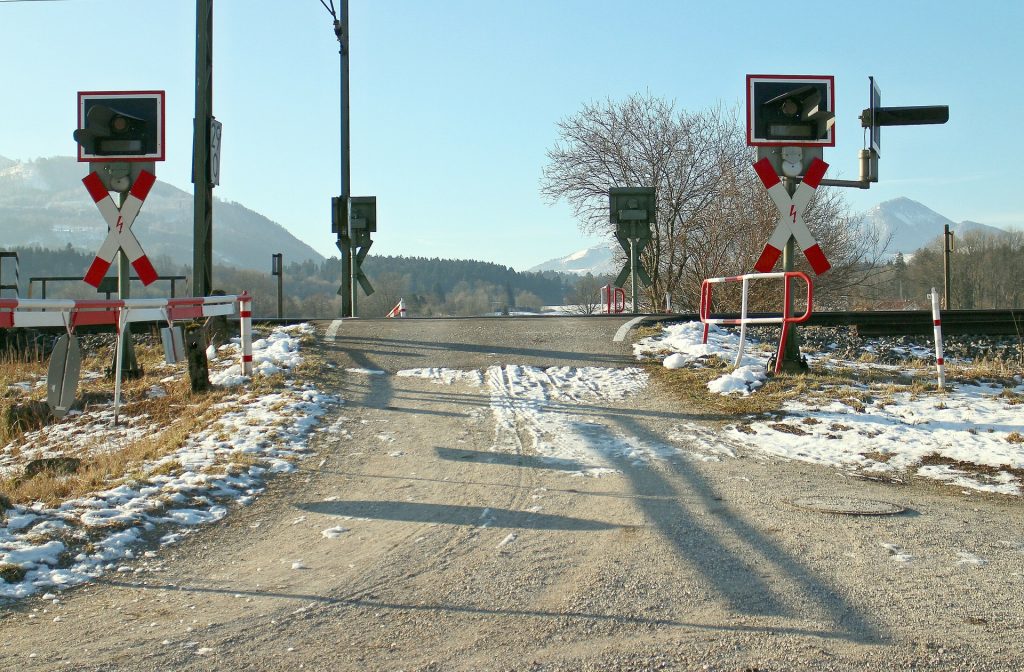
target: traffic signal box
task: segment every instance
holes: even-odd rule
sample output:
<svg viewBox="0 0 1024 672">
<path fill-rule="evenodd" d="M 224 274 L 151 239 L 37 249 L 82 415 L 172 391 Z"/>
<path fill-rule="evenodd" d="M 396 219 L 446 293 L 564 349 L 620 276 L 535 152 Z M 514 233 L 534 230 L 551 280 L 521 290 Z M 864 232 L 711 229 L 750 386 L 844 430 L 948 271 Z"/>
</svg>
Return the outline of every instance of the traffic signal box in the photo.
<svg viewBox="0 0 1024 672">
<path fill-rule="evenodd" d="M 652 187 L 615 187 L 609 189 L 609 211 L 610 221 L 616 225 L 615 236 L 626 255 L 627 261 L 614 282 L 616 287 L 622 287 L 627 279 L 634 274 L 634 314 L 637 308 L 637 282 L 648 287 L 651 283 L 651 278 L 640 262 L 640 254 L 652 240 L 651 224 L 656 222 L 657 205 L 656 190 Z"/>
<path fill-rule="evenodd" d="M 361 197 L 332 197 L 332 232 L 339 234 L 338 247 L 344 254 L 346 249 L 351 250 L 354 267 L 352 272 L 354 280 L 358 282 L 368 296 L 375 291 L 361 267 L 373 242 L 371 236 L 377 230 L 376 213 L 376 196 L 363 196 Z M 344 295 L 346 287 L 344 282 L 338 293 Z"/>
<path fill-rule="evenodd" d="M 373 195 L 363 197 L 351 197 L 350 202 L 350 218 L 349 222 L 354 244 L 359 247 L 370 245 L 370 234 L 376 232 L 376 199 Z"/>
<path fill-rule="evenodd" d="M 90 172 L 96 173 L 107 190 L 125 194 L 143 171 L 155 174 L 155 162 L 165 160 L 164 91 L 124 91 L 120 92 L 78 92 L 78 127 L 72 134 L 78 145 L 78 162 L 90 162 Z"/>
<path fill-rule="evenodd" d="M 376 196 L 364 196 L 362 197 L 351 197 L 347 199 L 340 197 L 332 197 L 332 232 L 355 238 L 362 236 L 359 232 L 366 232 L 366 239 L 377 230 L 376 215 Z"/>
<path fill-rule="evenodd" d="M 73 135 L 79 146 L 78 161 L 83 162 L 148 162 L 164 160 L 164 93 L 155 91 L 137 92 L 78 92 L 78 116 L 79 126 Z"/>
<path fill-rule="evenodd" d="M 650 224 L 656 221 L 657 206 L 655 189 L 651 187 L 616 187 L 609 190 L 609 207 L 610 222 L 616 225 L 616 235 L 620 237 L 640 239 L 651 237 Z"/>
<path fill-rule="evenodd" d="M 862 127 L 870 130 L 870 143 L 876 159 L 880 157 L 881 147 L 881 126 L 887 126 L 945 124 L 949 118 L 948 106 L 942 105 L 935 106 L 887 107 L 881 107 L 881 94 L 879 86 L 874 77 L 869 77 L 870 91 L 869 108 L 862 111 L 861 118 Z"/>
<path fill-rule="evenodd" d="M 834 127 L 835 112 L 834 77 L 830 76 L 747 75 L 747 99 L 748 131 L 747 144 L 753 146 L 835 146 Z"/>
</svg>

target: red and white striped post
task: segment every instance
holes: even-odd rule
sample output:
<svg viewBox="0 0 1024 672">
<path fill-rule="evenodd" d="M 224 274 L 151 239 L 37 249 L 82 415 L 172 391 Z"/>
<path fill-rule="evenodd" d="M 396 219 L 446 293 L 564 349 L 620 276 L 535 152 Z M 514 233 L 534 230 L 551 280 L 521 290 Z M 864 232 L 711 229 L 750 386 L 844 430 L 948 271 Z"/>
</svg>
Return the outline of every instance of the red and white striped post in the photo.
<svg viewBox="0 0 1024 672">
<path fill-rule="evenodd" d="M 404 304 L 404 298 L 401 298 L 398 303 L 392 308 L 386 316 L 388 318 L 405 318 L 407 314 L 407 311 Z"/>
<path fill-rule="evenodd" d="M 932 303 L 932 307 L 934 331 L 937 373 L 938 389 L 943 389 L 945 385 L 943 346 L 941 326 L 940 301 L 939 295 L 933 286 L 930 296 Z"/>
<path fill-rule="evenodd" d="M 252 332 L 252 313 L 251 308 L 252 298 L 247 292 L 243 292 L 238 298 L 239 306 L 242 372 L 246 376 L 253 376 Z"/>
</svg>

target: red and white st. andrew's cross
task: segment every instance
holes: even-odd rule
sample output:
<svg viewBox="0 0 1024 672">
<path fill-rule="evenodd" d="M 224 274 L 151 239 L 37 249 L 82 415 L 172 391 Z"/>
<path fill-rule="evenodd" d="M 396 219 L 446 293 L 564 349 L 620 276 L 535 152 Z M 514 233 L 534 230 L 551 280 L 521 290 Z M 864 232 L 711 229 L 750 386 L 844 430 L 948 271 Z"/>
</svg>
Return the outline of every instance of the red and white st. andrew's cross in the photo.
<svg viewBox="0 0 1024 672">
<path fill-rule="evenodd" d="M 122 207 L 118 208 L 97 173 L 92 172 L 84 178 L 83 182 L 108 225 L 108 233 L 84 278 L 85 282 L 97 288 L 113 261 L 118 250 L 122 250 L 127 256 L 142 283 L 147 286 L 158 279 L 158 275 L 132 231 L 131 227 L 156 179 L 152 173 L 142 170 L 135 181 Z"/>
<path fill-rule="evenodd" d="M 757 262 L 754 267 L 759 273 L 771 272 L 791 234 L 795 238 L 815 273 L 819 275 L 829 270 L 831 265 L 810 232 L 803 219 L 803 212 L 828 168 L 828 164 L 817 158 L 813 159 L 794 195 L 790 197 L 767 157 L 763 158 L 753 165 L 755 170 L 776 206 L 780 214 L 777 225 Z"/>
</svg>

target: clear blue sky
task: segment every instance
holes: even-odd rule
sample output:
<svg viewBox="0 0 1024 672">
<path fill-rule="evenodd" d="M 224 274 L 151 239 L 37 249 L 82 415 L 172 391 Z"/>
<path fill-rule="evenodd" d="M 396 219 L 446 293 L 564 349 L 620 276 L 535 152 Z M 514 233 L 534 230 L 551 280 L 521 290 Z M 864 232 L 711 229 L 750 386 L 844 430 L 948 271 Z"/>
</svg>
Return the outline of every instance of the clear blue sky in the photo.
<svg viewBox="0 0 1024 672">
<path fill-rule="evenodd" d="M 581 235 L 567 205 L 546 206 L 538 192 L 546 151 L 557 139 L 555 123 L 589 102 L 647 91 L 691 110 L 742 103 L 747 73 L 828 74 L 836 76 L 837 146 L 826 151 L 830 177 L 854 179 L 863 136 L 857 117 L 867 103 L 868 75 L 877 77 L 887 105 L 949 104 L 951 121 L 944 126 L 884 128 L 880 182 L 868 191 L 844 190 L 855 209 L 905 195 L 956 221 L 968 219 L 1003 227 L 1024 227 L 1024 142 L 1021 130 L 1024 3 L 1014 0 L 797 3 L 574 0 L 351 0 L 352 193 L 378 197 L 379 228 L 373 253 L 485 259 L 522 269 L 597 242 Z M 339 193 L 339 58 L 330 17 L 318 0 L 214 0 L 214 114 L 224 125 L 222 176 L 216 197 L 239 202 L 272 218 L 325 255 L 337 254 L 329 218 L 330 197 Z M 168 103 L 167 161 L 157 166 L 158 178 L 190 191 L 191 126 L 194 109 L 194 3 L 190 0 L 109 0 L 0 1 L 0 46 L 6 55 L 1 77 L 5 103 L 0 106 L 0 155 L 18 159 L 73 154 L 77 90 L 165 89 Z M 135 228 L 145 245 L 145 209 Z M 215 210 L 214 246 L 232 244 L 217 235 Z"/>
</svg>

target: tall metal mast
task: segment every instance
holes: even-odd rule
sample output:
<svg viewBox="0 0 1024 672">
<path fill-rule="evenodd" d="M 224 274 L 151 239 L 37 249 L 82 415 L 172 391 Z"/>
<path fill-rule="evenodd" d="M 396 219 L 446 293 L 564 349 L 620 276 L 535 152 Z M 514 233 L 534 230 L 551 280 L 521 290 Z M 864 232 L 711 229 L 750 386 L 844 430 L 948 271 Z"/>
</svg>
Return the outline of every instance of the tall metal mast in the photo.
<svg viewBox="0 0 1024 672">
<path fill-rule="evenodd" d="M 340 207 L 345 216 L 336 219 L 338 239 L 336 244 L 341 255 L 342 268 L 341 273 L 341 287 L 338 293 L 342 298 L 341 317 L 354 317 L 356 313 L 356 283 L 352 281 L 354 272 L 352 239 L 349 223 L 349 200 L 351 196 L 350 167 L 349 96 L 349 61 L 348 56 L 349 34 L 349 23 L 348 0 L 339 0 L 340 15 L 335 9 L 334 0 L 319 0 L 334 20 L 334 31 L 339 44 L 340 71 Z"/>
</svg>

